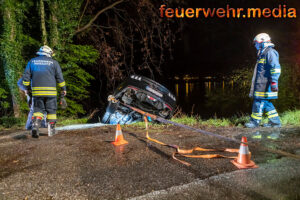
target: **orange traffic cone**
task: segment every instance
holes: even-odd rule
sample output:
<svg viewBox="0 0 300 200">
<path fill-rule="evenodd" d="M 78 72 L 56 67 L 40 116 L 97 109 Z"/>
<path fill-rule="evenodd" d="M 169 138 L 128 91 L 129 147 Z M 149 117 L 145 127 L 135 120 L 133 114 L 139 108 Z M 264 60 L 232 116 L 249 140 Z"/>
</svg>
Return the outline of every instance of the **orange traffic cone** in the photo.
<svg viewBox="0 0 300 200">
<path fill-rule="evenodd" d="M 127 144 L 128 144 L 128 141 L 125 140 L 122 133 L 120 124 L 117 124 L 116 130 L 115 141 L 111 143 L 114 144 L 116 146 Z"/>
<path fill-rule="evenodd" d="M 246 137 L 242 137 L 242 142 L 244 143 L 241 143 L 239 151 L 238 158 L 235 159 L 231 161 L 234 165 L 240 169 L 254 168 L 258 168 L 258 167 L 254 162 L 250 160 L 251 156 L 251 152 L 250 154 L 247 143 L 247 139 Z"/>
</svg>

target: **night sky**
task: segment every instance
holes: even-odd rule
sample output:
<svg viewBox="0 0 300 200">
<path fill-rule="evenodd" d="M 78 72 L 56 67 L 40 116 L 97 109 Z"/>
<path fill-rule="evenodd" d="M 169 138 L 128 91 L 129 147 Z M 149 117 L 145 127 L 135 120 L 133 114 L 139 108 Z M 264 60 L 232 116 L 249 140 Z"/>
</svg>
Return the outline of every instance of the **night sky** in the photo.
<svg viewBox="0 0 300 200">
<path fill-rule="evenodd" d="M 256 50 L 253 45 L 253 38 L 259 33 L 264 32 L 268 33 L 271 37 L 276 49 L 279 53 L 281 63 L 293 63 L 297 62 L 297 56 L 299 52 L 300 34 L 299 28 L 300 6 L 299 1 L 285 1 L 267 0 L 263 1 L 253 0 L 226 1 L 210 0 L 199 1 L 195 0 L 193 1 L 188 1 L 184 7 L 198 8 L 226 8 L 227 3 L 231 8 L 275 8 L 279 5 L 285 5 L 289 8 L 293 7 L 297 9 L 297 19 L 281 18 L 259 18 L 253 19 L 221 18 L 176 19 L 172 19 L 183 25 L 182 32 L 177 36 L 180 38 L 175 45 L 173 55 L 174 59 L 168 62 L 165 68 L 171 77 L 175 75 L 181 76 L 185 74 L 197 75 L 201 77 L 210 75 L 225 74 L 229 73 L 234 69 L 242 67 L 254 67 L 256 60 Z"/>
</svg>

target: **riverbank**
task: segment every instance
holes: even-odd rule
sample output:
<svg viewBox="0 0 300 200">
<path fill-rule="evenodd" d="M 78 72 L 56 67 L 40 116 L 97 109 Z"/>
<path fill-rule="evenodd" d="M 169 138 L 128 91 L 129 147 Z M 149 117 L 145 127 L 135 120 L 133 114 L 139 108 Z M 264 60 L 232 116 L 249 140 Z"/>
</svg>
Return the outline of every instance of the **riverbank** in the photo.
<svg viewBox="0 0 300 200">
<path fill-rule="evenodd" d="M 249 116 L 244 115 L 238 116 L 234 116 L 230 118 L 212 118 L 207 120 L 203 120 L 200 116 L 190 116 L 183 114 L 179 114 L 172 119 L 172 121 L 183 124 L 193 126 L 198 125 L 196 126 L 229 127 L 243 127 L 245 123 L 249 121 Z M 0 120 L 0 130 L 8 130 L 12 129 L 14 130 L 23 129 L 24 125 L 26 122 L 26 118 L 1 117 Z M 290 111 L 286 111 L 280 114 L 281 120 L 283 126 L 300 126 L 300 110 L 292 110 Z M 86 124 L 90 118 L 85 117 L 85 118 L 76 119 L 70 118 L 64 118 L 58 121 L 58 126 L 62 126 L 74 124 Z M 144 122 L 139 122 L 141 123 L 131 124 L 134 126 L 144 126 Z M 265 117 L 262 123 L 266 123 L 267 119 Z M 164 126 L 161 124 L 155 124 L 155 126 Z"/>
</svg>

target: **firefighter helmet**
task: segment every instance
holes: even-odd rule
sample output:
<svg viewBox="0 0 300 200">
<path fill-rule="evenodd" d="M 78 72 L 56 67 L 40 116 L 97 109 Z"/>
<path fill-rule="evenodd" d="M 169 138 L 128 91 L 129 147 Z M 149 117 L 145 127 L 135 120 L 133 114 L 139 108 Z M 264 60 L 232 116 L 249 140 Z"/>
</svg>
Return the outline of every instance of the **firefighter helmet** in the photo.
<svg viewBox="0 0 300 200">
<path fill-rule="evenodd" d="M 53 55 L 53 51 L 49 46 L 45 45 L 41 47 L 40 46 L 39 52 L 38 50 L 37 55 L 44 55 L 50 57 Z"/>
<path fill-rule="evenodd" d="M 262 43 L 263 42 L 271 42 L 271 38 L 270 37 L 267 33 L 262 33 L 258 34 L 254 39 L 254 42 Z"/>
</svg>

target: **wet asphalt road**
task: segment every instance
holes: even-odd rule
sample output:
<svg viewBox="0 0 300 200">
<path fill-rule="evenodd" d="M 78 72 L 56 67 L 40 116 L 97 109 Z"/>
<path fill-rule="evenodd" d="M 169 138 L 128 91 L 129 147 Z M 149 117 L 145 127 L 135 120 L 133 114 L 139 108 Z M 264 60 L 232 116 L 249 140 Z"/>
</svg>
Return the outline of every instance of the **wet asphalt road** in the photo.
<svg viewBox="0 0 300 200">
<path fill-rule="evenodd" d="M 300 168 L 300 161 L 262 150 L 258 146 L 263 146 L 274 150 L 278 149 L 296 155 L 300 155 L 300 128 L 289 128 L 269 130 L 265 129 L 250 130 L 238 128 L 205 128 L 205 130 L 240 139 L 242 135 L 246 135 L 255 148 L 250 146 L 254 161 L 262 167 L 255 170 L 239 171 L 231 164 L 229 159 L 202 159 L 180 158 L 192 164 L 190 168 L 172 159 L 171 155 L 174 150 L 145 140 L 145 131 L 141 128 L 123 127 L 123 133 L 129 144 L 125 146 L 116 148 L 110 143 L 114 138 L 115 130 L 114 126 L 75 131 L 62 131 L 58 134 L 50 138 L 43 134 L 39 139 L 32 139 L 26 131 L 11 133 L 4 132 L 0 133 L 0 199 L 124 199 L 128 198 L 145 199 L 278 199 L 300 199 L 300 193 Z M 238 144 L 222 141 L 171 126 L 163 127 L 152 127 L 150 133 L 152 137 L 167 143 L 189 148 L 197 146 L 208 148 L 239 148 Z M 268 189 L 267 193 L 279 193 L 281 198 L 277 195 L 266 195 L 264 190 L 265 184 Z M 238 185 L 243 185 L 242 189 L 236 189 Z M 239 178 L 241 173 L 243 177 Z M 231 179 L 235 181 L 226 180 Z"/>
</svg>

